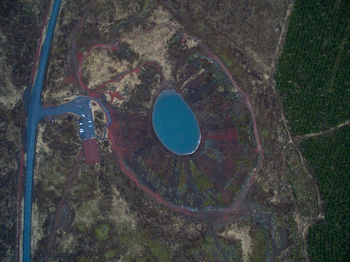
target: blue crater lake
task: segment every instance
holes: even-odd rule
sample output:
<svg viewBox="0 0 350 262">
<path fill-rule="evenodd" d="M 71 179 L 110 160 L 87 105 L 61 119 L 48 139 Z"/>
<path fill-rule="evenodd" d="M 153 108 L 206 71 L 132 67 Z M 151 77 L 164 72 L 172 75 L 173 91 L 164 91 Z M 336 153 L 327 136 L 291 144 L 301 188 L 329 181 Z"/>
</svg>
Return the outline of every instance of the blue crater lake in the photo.
<svg viewBox="0 0 350 262">
<path fill-rule="evenodd" d="M 191 154 L 196 151 L 200 143 L 201 137 L 199 125 L 195 115 L 191 108 L 185 101 L 182 96 L 173 90 L 163 90 L 156 99 L 153 109 L 152 120 L 153 127 L 158 138 L 166 148 L 175 154 L 180 155 L 186 155 Z"/>
</svg>

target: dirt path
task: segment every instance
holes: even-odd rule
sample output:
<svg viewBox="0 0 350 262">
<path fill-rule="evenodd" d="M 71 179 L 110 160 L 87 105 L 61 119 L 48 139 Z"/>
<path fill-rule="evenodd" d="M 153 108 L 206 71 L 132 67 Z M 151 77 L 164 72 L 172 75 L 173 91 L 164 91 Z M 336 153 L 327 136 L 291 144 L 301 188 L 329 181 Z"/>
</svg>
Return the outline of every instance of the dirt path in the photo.
<svg viewBox="0 0 350 262">
<path fill-rule="evenodd" d="M 69 191 L 72 185 L 74 179 L 76 175 L 79 171 L 80 163 L 80 161 L 82 157 L 82 151 L 81 149 L 76 160 L 73 167 L 72 171 L 69 176 L 65 185 L 61 200 L 60 201 L 56 210 L 56 213 L 54 221 L 54 225 L 50 233 L 50 234 L 47 246 L 47 250 L 45 260 L 47 262 L 49 261 L 49 255 L 50 255 L 55 238 L 59 222 L 62 212 L 63 206 Z"/>
<path fill-rule="evenodd" d="M 336 126 L 326 130 L 318 132 L 307 134 L 294 137 L 299 141 L 313 137 L 324 135 L 328 134 L 343 127 L 350 125 L 350 120 L 346 120 L 346 121 Z"/>
</svg>

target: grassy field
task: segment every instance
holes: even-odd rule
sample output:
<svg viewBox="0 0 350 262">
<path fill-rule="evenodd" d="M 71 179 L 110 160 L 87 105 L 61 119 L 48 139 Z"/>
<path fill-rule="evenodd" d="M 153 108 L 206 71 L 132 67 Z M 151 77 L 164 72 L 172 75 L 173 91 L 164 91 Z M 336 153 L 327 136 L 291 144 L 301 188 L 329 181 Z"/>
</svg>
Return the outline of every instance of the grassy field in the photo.
<svg viewBox="0 0 350 262">
<path fill-rule="evenodd" d="M 286 40 L 276 74 L 277 89 L 282 97 L 285 113 L 294 136 L 325 130 L 350 119 L 350 1 L 305 1 L 297 0 L 291 17 Z M 317 223 L 310 229 L 308 237 L 308 250 L 311 261 L 349 261 L 350 253 L 350 172 L 350 127 L 344 127 L 329 134 L 307 139 L 301 143 L 301 150 L 308 163 L 310 169 L 318 183 L 325 210 L 325 221 Z"/>
<path fill-rule="evenodd" d="M 345 121 L 350 115 L 350 41 L 350 1 L 300 1 L 295 2 L 295 8 L 291 16 L 287 36 L 276 74 L 277 88 L 282 96 L 287 118 L 294 134 L 298 135 L 325 130 Z"/>
</svg>

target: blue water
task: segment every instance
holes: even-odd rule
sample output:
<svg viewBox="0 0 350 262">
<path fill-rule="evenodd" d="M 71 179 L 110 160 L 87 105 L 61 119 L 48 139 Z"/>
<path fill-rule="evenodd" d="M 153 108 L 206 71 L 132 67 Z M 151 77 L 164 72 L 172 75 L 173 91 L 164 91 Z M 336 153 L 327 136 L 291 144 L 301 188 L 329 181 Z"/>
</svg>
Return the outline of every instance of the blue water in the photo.
<svg viewBox="0 0 350 262">
<path fill-rule="evenodd" d="M 198 122 L 194 113 L 190 107 L 183 98 L 182 96 L 173 90 L 166 90 L 161 92 L 157 98 L 153 108 L 152 121 L 153 127 L 158 138 L 166 148 L 175 154 L 180 155 L 186 155 L 191 154 L 196 151 L 200 143 L 201 136 Z"/>
</svg>

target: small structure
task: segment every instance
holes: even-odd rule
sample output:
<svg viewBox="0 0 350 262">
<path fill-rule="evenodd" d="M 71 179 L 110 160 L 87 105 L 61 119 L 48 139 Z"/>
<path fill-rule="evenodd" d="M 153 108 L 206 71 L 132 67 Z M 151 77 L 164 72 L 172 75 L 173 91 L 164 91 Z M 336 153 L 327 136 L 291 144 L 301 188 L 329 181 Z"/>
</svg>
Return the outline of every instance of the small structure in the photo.
<svg viewBox="0 0 350 262">
<path fill-rule="evenodd" d="M 92 139 L 87 139 L 82 141 L 82 145 L 84 153 L 86 163 L 88 164 L 92 164 L 100 162 L 100 158 L 98 150 L 98 147 L 97 138 L 90 138 Z"/>
<path fill-rule="evenodd" d="M 80 104 L 82 108 L 81 112 L 81 117 L 79 120 L 79 128 L 80 134 L 82 141 L 82 145 L 84 153 L 86 164 L 92 164 L 100 162 L 100 158 L 98 150 L 98 145 L 94 126 L 92 113 L 91 108 L 91 103 L 90 99 L 86 100 L 82 100 Z"/>
</svg>

